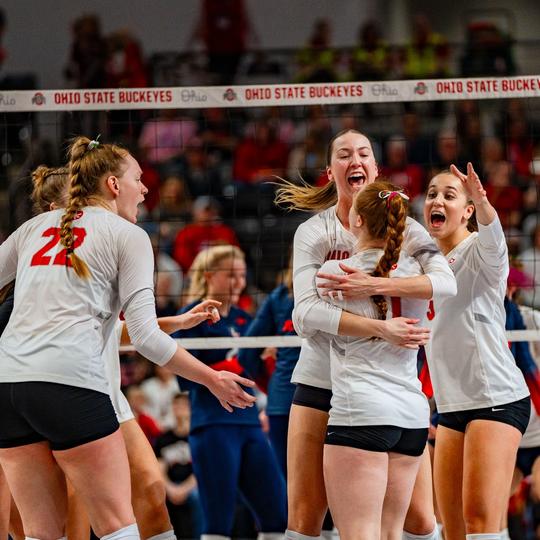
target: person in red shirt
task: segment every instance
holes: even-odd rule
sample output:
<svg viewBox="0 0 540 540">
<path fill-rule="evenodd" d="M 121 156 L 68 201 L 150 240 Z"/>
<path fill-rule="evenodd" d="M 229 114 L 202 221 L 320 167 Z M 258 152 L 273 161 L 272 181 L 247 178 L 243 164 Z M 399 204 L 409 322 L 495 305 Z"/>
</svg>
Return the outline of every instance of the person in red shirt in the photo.
<svg viewBox="0 0 540 540">
<path fill-rule="evenodd" d="M 287 145 L 276 137 L 275 130 L 267 121 L 260 121 L 255 125 L 253 135 L 243 139 L 238 146 L 234 156 L 233 167 L 233 179 L 242 184 L 256 184 L 264 181 L 275 180 L 274 176 L 282 176 L 287 166 L 289 149 Z"/>
<path fill-rule="evenodd" d="M 188 271 L 197 254 L 204 249 L 216 244 L 227 244 L 239 246 L 239 244 L 236 234 L 232 228 L 222 223 L 220 216 L 220 207 L 218 201 L 208 196 L 201 196 L 196 199 L 192 208 L 193 222 L 187 225 L 177 233 L 173 249 L 173 257 L 181 267 L 184 273 Z"/>
</svg>

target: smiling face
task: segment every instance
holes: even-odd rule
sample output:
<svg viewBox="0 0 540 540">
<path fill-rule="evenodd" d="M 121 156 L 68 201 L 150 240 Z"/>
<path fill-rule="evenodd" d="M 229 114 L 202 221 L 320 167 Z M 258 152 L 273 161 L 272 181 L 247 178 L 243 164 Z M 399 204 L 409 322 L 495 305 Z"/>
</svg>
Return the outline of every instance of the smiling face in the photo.
<svg viewBox="0 0 540 540">
<path fill-rule="evenodd" d="M 459 179 L 450 173 L 441 173 L 432 179 L 428 188 L 424 208 L 424 219 L 428 230 L 433 237 L 439 240 L 443 240 L 459 233 L 466 234 L 468 221 L 474 211 L 474 206 L 470 203 Z"/>
<path fill-rule="evenodd" d="M 357 132 L 350 131 L 341 135 L 334 140 L 331 148 L 330 163 L 327 167 L 327 173 L 329 180 L 335 182 L 339 201 L 346 199 L 352 201 L 354 194 L 361 190 L 366 185 L 373 182 L 377 178 L 378 172 L 377 166 L 369 138 Z"/>
<path fill-rule="evenodd" d="M 221 260 L 214 270 L 206 272 L 207 290 L 207 296 L 223 302 L 233 305 L 238 303 L 240 296 L 246 285 L 246 264 L 243 259 L 236 257 L 228 257 Z"/>
<path fill-rule="evenodd" d="M 125 167 L 122 173 L 118 178 L 118 194 L 116 199 L 118 214 L 125 219 L 133 223 L 137 222 L 138 205 L 143 202 L 148 190 L 141 180 L 142 171 L 137 161 L 132 156 L 128 154 L 125 159 Z"/>
</svg>

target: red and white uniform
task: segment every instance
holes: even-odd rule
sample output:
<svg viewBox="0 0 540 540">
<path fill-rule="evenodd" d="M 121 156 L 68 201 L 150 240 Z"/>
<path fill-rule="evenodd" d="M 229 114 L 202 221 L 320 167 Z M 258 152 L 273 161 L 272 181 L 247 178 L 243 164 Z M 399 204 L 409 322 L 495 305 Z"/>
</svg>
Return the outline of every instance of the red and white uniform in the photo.
<svg viewBox="0 0 540 540">
<path fill-rule="evenodd" d="M 527 397 L 529 392 L 523 376 L 516 364 L 508 345 L 505 333 L 506 312 L 504 306 L 504 299 L 509 266 L 506 242 L 500 221 L 497 217 L 492 223 L 486 226 L 479 224 L 479 231 L 471 234 L 445 256 L 456 277 L 458 291 L 455 297 L 435 298 L 428 313 L 428 319 L 432 320 L 432 337 L 426 348 L 427 357 L 438 410 L 441 413 L 484 408 L 510 403 Z"/>
<path fill-rule="evenodd" d="M 323 301 L 318 295 L 315 282 L 317 273 L 326 260 L 350 258 L 356 243 L 356 237 L 346 229 L 337 218 L 335 205 L 309 219 L 298 227 L 294 239 L 293 268 L 293 284 L 295 305 L 293 313 L 293 320 L 296 331 L 303 338 L 300 356 L 292 377 L 292 382 L 327 389 L 331 389 L 330 364 L 330 341 L 333 335 L 337 335 L 342 309 Z M 452 296 L 456 293 L 455 279 L 445 259 L 425 229 L 415 220 L 408 218 L 402 250 L 407 255 L 416 259 L 432 284 L 434 297 Z"/>
<path fill-rule="evenodd" d="M 429 428 L 429 406 L 417 375 L 417 350 L 400 347 L 379 339 L 333 336 L 331 343 L 331 372 L 332 394 L 329 424 L 335 426 L 356 426 L 387 425 L 411 429 Z M 420 319 L 421 324 L 426 313 L 428 301 L 410 298 L 387 298 L 387 318 L 402 316 Z M 346 311 L 369 318 L 378 318 L 378 309 L 371 298 L 339 300 L 325 296 L 323 298 Z M 368 273 L 373 271 L 383 253 L 381 249 L 367 249 L 342 262 Z M 415 259 L 401 254 L 395 269 L 390 273 L 390 277 L 408 277 L 422 274 L 422 268 Z M 328 261 L 320 268 L 324 273 L 343 274 L 338 261 Z"/>
<path fill-rule="evenodd" d="M 100 207 L 85 207 L 73 224 L 76 253 L 90 267 L 90 279 L 79 278 L 66 264 L 66 251 L 60 243 L 59 230 L 63 210 L 44 213 L 25 223 L 0 246 L 0 288 L 17 277 L 14 308 L 8 324 L 0 339 L 0 354 L 2 358 L 0 382 L 42 381 L 60 383 L 109 393 L 109 385 L 105 371 L 104 348 L 113 332 L 120 310 L 124 312 L 131 340 L 139 352 L 154 362 L 163 365 L 171 359 L 177 347 L 173 339 L 159 329 L 155 316 L 153 289 L 153 251 L 148 236 L 143 230 L 115 214 Z"/>
</svg>

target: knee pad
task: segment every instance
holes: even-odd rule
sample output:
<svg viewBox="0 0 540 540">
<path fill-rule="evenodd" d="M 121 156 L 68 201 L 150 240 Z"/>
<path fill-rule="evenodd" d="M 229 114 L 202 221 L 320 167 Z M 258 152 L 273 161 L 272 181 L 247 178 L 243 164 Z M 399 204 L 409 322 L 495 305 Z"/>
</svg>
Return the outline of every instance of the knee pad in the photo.
<svg viewBox="0 0 540 540">
<path fill-rule="evenodd" d="M 437 540 L 440 536 L 440 530 L 436 522 L 433 531 L 425 535 L 418 535 L 408 532 L 404 530 L 402 534 L 402 540 Z"/>
<path fill-rule="evenodd" d="M 138 524 L 134 523 L 107 535 L 101 537 L 101 540 L 140 540 L 140 536 L 137 525 Z"/>
<path fill-rule="evenodd" d="M 501 533 L 499 532 L 493 533 L 486 533 L 470 534 L 466 534 L 466 540 L 500 540 L 501 538 Z"/>
<path fill-rule="evenodd" d="M 285 540 L 318 540 L 322 537 L 319 536 L 315 537 L 306 535 L 287 529 L 285 532 Z"/>
<path fill-rule="evenodd" d="M 174 530 L 171 529 L 171 530 L 158 534 L 148 538 L 147 540 L 177 540 L 175 535 Z"/>
</svg>

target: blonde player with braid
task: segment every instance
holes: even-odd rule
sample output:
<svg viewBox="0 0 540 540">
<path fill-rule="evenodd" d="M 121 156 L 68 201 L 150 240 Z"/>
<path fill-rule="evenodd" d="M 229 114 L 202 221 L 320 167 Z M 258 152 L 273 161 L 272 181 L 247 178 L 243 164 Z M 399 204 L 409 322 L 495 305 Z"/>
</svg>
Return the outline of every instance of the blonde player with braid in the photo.
<svg viewBox="0 0 540 540">
<path fill-rule="evenodd" d="M 208 386 L 225 408 L 250 406 L 254 400 L 239 385 L 252 386 L 252 382 L 234 374 L 212 370 L 183 350 L 157 326 L 154 307 L 152 246 L 145 232 L 133 224 L 146 190 L 141 181 L 141 170 L 135 159 L 123 148 L 78 137 L 70 148 L 70 188 L 66 209 L 44 213 L 25 223 L 0 246 L 0 288 L 17 277 L 13 312 L 0 341 L 0 353 L 3 359 L 0 377 L 0 461 L 21 516 L 26 536 L 36 538 L 63 538 L 66 501 L 65 475 L 82 498 L 95 534 L 111 540 L 140 538 L 131 505 L 129 465 L 123 440 L 110 398 L 103 357 L 103 348 L 113 331 L 119 312 L 123 311 L 133 344 L 141 354 L 183 376 Z M 118 215 L 120 184 L 122 188 L 125 220 Z"/>
<path fill-rule="evenodd" d="M 160 466 L 146 437 L 135 419 L 127 400 L 121 390 L 119 355 L 118 344 L 129 345 L 130 341 L 126 325 L 119 320 L 113 334 L 105 346 L 104 356 L 112 401 L 126 446 L 130 466 L 132 490 L 132 502 L 140 533 L 142 538 L 154 540 L 170 540 L 175 538 L 166 505 L 166 494 Z M 34 212 L 37 214 L 64 207 L 67 202 L 69 175 L 68 167 L 52 168 L 41 166 L 32 173 Z M 218 308 L 221 303 L 213 300 L 206 300 L 194 306 L 188 313 L 157 319 L 161 329 L 169 334 L 179 330 L 190 328 L 206 320 L 217 322 L 216 312 L 213 308 Z M 68 484 L 68 509 L 67 534 L 70 539 L 87 539 L 90 534 L 90 526 L 79 497 Z M 129 214 L 124 207 L 124 192 L 121 188 L 117 199 L 119 215 Z"/>
<path fill-rule="evenodd" d="M 324 451 L 324 474 L 329 506 L 342 540 L 363 538 L 400 539 L 417 472 L 427 439 L 429 422 L 429 407 L 417 376 L 416 350 L 397 346 L 380 339 L 334 336 L 331 343 L 331 369 L 332 399 Z M 407 216 L 407 196 L 390 183 L 378 181 L 367 186 L 355 196 L 349 215 L 349 226 L 357 241 L 353 256 L 342 262 L 348 267 L 358 269 L 375 277 L 405 277 L 421 275 L 422 269 L 418 262 L 401 251 Z M 323 298 L 349 312 L 379 320 L 401 316 L 422 320 L 427 310 L 428 301 L 409 298 L 390 298 L 378 295 L 363 299 L 339 299 L 334 293 Z M 336 274 L 343 273 L 338 261 L 327 261 L 321 268 L 321 272 Z"/>
</svg>

